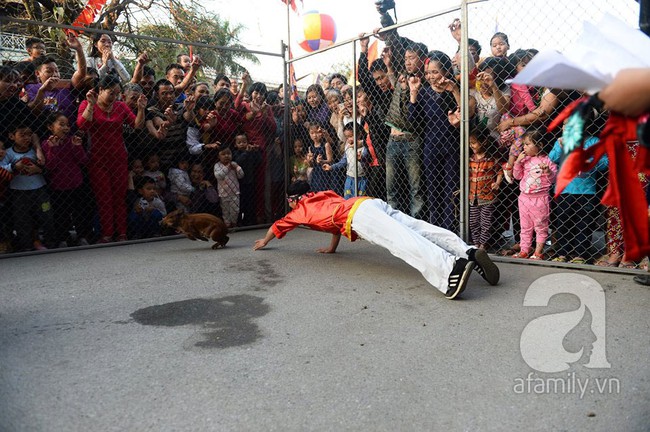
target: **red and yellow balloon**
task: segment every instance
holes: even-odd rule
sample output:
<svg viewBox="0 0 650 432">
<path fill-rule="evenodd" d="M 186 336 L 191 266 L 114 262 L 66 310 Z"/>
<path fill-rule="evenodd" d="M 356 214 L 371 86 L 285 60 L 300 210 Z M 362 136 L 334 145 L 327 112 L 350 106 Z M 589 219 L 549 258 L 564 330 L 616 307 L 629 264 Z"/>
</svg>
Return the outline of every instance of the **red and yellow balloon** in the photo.
<svg viewBox="0 0 650 432">
<path fill-rule="evenodd" d="M 299 44 L 305 51 L 312 52 L 329 46 L 334 44 L 336 40 L 336 25 L 332 17 L 326 14 L 319 13 L 318 11 L 313 10 L 304 13 L 302 17 L 303 25 L 303 36 L 300 40 Z"/>
</svg>

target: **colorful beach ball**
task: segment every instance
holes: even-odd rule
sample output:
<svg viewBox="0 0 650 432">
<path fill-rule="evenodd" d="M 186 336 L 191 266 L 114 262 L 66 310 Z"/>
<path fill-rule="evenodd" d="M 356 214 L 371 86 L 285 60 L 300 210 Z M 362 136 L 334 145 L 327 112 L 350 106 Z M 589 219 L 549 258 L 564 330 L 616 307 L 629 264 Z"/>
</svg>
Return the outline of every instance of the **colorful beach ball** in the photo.
<svg viewBox="0 0 650 432">
<path fill-rule="evenodd" d="M 312 52 L 329 46 L 335 43 L 336 39 L 336 25 L 332 17 L 328 15 L 319 13 L 318 11 L 309 11 L 302 15 L 303 23 L 303 40 L 299 44 L 305 51 Z"/>
</svg>

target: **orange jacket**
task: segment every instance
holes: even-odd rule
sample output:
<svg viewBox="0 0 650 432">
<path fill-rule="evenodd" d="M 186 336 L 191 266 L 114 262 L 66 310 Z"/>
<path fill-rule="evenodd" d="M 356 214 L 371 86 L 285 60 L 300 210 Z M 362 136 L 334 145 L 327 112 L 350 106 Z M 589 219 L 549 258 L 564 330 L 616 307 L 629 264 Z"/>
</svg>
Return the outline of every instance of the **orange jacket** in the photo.
<svg viewBox="0 0 650 432">
<path fill-rule="evenodd" d="M 330 190 L 316 193 L 308 193 L 297 203 L 296 207 L 283 218 L 273 224 L 272 229 L 276 237 L 280 239 L 300 224 L 314 230 L 336 234 L 342 234 L 352 241 L 356 240 L 357 235 L 351 228 L 352 218 L 357 207 L 366 197 L 356 197 L 346 200 Z"/>
</svg>

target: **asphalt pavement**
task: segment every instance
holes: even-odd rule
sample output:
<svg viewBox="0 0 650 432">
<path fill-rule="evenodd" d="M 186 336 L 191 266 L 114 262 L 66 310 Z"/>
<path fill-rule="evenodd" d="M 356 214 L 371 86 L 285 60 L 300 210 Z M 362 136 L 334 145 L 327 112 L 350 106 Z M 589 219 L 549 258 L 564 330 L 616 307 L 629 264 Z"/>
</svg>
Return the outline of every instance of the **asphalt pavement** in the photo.
<svg viewBox="0 0 650 432">
<path fill-rule="evenodd" d="M 649 431 L 650 423 L 650 288 L 634 284 L 630 275 L 567 270 L 501 263 L 501 284 L 491 287 L 475 273 L 460 300 L 449 301 L 414 269 L 368 242 L 342 240 L 338 254 L 316 254 L 316 247 L 329 245 L 329 236 L 300 229 L 254 253 L 252 245 L 265 231 L 234 232 L 226 249 L 212 250 L 207 243 L 178 239 L 0 259 L 0 431 L 550 431 Z"/>
</svg>

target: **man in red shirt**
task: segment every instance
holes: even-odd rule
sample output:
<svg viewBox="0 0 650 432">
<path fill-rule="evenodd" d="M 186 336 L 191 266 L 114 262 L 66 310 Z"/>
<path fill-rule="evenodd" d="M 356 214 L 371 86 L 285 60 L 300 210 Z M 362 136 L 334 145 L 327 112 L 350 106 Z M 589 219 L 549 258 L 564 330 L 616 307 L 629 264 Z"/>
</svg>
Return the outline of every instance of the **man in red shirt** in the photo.
<svg viewBox="0 0 650 432">
<path fill-rule="evenodd" d="M 427 281 L 437 288 L 449 299 L 454 299 L 464 290 L 472 270 L 476 269 L 479 274 L 492 285 L 497 285 L 499 278 L 499 269 L 490 259 L 485 250 L 472 248 L 452 232 L 411 217 L 391 207 L 384 201 L 367 197 L 357 197 L 346 200 L 332 191 L 311 193 L 308 182 L 298 181 L 290 185 L 288 192 L 289 205 L 292 209 L 285 217 L 277 221 L 271 226 L 263 239 L 256 240 L 253 250 L 264 248 L 274 238 L 280 239 L 300 224 L 315 230 L 332 233 L 332 238 L 329 247 L 318 249 L 319 253 L 335 253 L 342 234 L 352 241 L 360 237 L 372 243 L 383 247 L 421 272 Z"/>
</svg>

